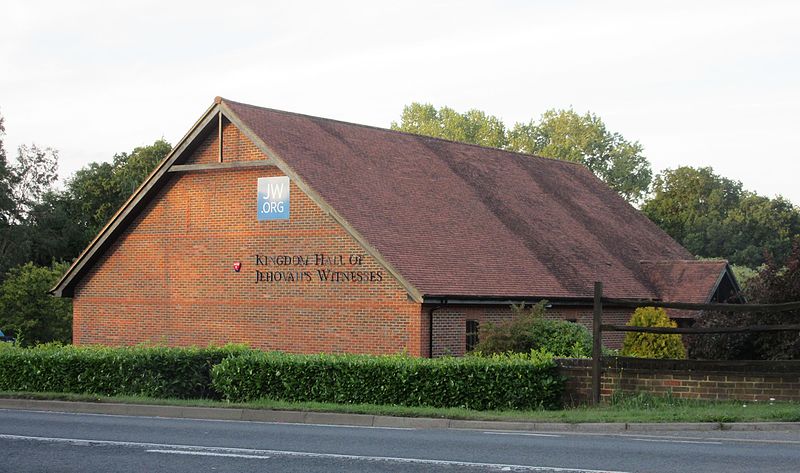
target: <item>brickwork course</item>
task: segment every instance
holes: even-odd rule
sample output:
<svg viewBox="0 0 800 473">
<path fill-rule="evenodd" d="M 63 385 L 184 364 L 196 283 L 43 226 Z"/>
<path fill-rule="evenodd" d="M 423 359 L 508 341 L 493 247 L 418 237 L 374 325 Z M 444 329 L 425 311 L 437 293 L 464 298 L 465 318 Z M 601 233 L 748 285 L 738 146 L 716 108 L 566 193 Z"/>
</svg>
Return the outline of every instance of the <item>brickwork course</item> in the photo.
<svg viewBox="0 0 800 473">
<path fill-rule="evenodd" d="M 79 257 L 52 292 L 74 300 L 74 343 L 117 345 L 160 343 L 175 346 L 244 343 L 256 348 L 294 352 L 406 353 L 417 356 L 464 355 L 467 321 L 498 321 L 511 316 L 510 304 L 549 301 L 548 317 L 591 324 L 593 282 L 602 281 L 609 298 L 709 303 L 738 288 L 726 261 L 695 261 L 688 252 L 582 166 L 561 161 L 252 106 L 218 98 Z M 258 179 L 287 176 L 290 196 L 288 220 L 258 220 Z M 605 307 L 604 314 L 608 323 L 625 324 L 631 311 Z M 620 333 L 603 340 L 610 347 L 620 346 Z M 675 318 L 692 318 L 693 313 L 674 313 Z"/>
<path fill-rule="evenodd" d="M 672 396 L 685 399 L 722 400 L 733 400 L 757 402 L 788 401 L 800 401 L 800 361 L 720 361 L 698 360 L 669 360 L 626 358 L 613 358 L 604 361 L 601 379 L 601 398 L 607 402 L 612 396 L 647 392 L 657 396 Z M 560 372 L 566 378 L 565 403 L 575 405 L 589 402 L 591 398 L 591 360 L 581 359 L 559 359 L 558 363 Z"/>
</svg>

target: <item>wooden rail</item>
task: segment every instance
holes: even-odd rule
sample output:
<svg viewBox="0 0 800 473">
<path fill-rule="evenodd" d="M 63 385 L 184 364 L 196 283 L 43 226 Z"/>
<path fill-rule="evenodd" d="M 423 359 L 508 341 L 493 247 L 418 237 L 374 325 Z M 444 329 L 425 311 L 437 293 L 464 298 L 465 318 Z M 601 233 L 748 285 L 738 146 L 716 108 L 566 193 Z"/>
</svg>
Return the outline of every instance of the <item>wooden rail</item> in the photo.
<svg viewBox="0 0 800 473">
<path fill-rule="evenodd" d="M 592 371 L 592 400 L 594 404 L 600 403 L 601 393 L 600 386 L 601 382 L 602 336 L 603 331 L 630 332 L 664 334 L 697 334 L 748 333 L 790 331 L 800 331 L 800 324 L 780 325 L 753 325 L 742 327 L 684 327 L 680 328 L 660 327 L 640 327 L 606 324 L 602 323 L 603 306 L 626 307 L 634 308 L 645 307 L 655 307 L 688 310 L 744 313 L 745 312 L 757 312 L 770 313 L 800 310 L 800 302 L 793 302 L 774 304 L 726 304 L 712 303 L 706 304 L 679 302 L 665 302 L 646 300 L 638 300 L 607 298 L 603 297 L 603 282 L 595 282 L 594 287 Z"/>
</svg>

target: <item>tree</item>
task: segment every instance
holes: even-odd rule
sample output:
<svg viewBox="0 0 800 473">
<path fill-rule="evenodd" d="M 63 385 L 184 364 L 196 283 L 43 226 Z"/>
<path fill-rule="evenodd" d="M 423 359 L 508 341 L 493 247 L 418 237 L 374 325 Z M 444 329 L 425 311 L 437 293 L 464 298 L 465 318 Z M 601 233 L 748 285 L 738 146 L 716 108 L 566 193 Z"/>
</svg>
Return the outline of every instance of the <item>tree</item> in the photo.
<svg viewBox="0 0 800 473">
<path fill-rule="evenodd" d="M 68 264 L 60 263 L 47 267 L 36 266 L 31 262 L 10 271 L 0 287 L 0 327 L 14 336 L 25 345 L 54 341 L 70 343 L 72 336 L 72 305 L 69 299 L 52 297 L 48 293 L 68 268 Z"/>
<path fill-rule="evenodd" d="M 443 107 L 438 110 L 431 104 L 412 103 L 404 108 L 400 123 L 392 122 L 391 128 L 412 133 L 496 148 L 506 148 L 506 133 L 505 126 L 501 120 L 494 116 L 487 115 L 481 111 L 473 109 L 461 114 L 448 107 Z"/>
<path fill-rule="evenodd" d="M 78 170 L 67 183 L 68 198 L 76 203 L 78 222 L 93 234 L 97 233 L 113 214 L 122 202 L 122 198 L 119 194 L 114 181 L 114 165 L 107 162 L 99 163 L 94 162 Z"/>
<path fill-rule="evenodd" d="M 8 164 L 5 150 L 3 140 L 5 136 L 4 119 L 0 114 L 0 226 L 8 225 L 12 222 L 16 207 L 13 200 L 12 188 L 13 186 L 13 178 L 12 171 Z"/>
<path fill-rule="evenodd" d="M 20 221 L 24 221 L 33 206 L 40 202 L 43 195 L 51 190 L 57 179 L 58 155 L 57 151 L 50 148 L 42 149 L 35 145 L 28 146 L 23 145 L 18 148 L 17 164 L 11 169 L 14 176 L 12 188 L 13 197 L 17 210 L 17 215 Z"/>
<path fill-rule="evenodd" d="M 31 209 L 28 219 L 27 226 L 29 245 L 28 258 L 35 264 L 43 266 L 49 265 L 54 261 L 71 261 L 84 249 L 95 234 L 87 226 L 81 225 L 78 213 L 79 203 L 71 199 L 66 192 L 49 192 L 42 197 L 41 202 L 37 204 Z"/>
<path fill-rule="evenodd" d="M 800 210 L 787 200 L 781 197 L 771 199 L 745 190 L 742 195 L 738 206 L 729 211 L 722 223 L 722 234 L 715 237 L 720 243 L 719 254 L 736 263 L 758 268 L 765 260 L 765 250 L 780 260 L 785 260 L 792 250 L 792 241 L 800 232 Z"/>
<path fill-rule="evenodd" d="M 703 257 L 723 257 L 735 264 L 756 267 L 764 262 L 764 250 L 770 251 L 779 259 L 785 258 L 790 251 L 792 238 L 800 233 L 800 211 L 788 201 L 780 197 L 771 199 L 743 190 L 741 183 L 716 175 L 711 167 L 697 168 L 683 166 L 672 170 L 668 169 L 656 176 L 653 182 L 652 197 L 643 204 L 642 210 L 649 218 L 694 254 Z"/>
<path fill-rule="evenodd" d="M 30 248 L 27 220 L 32 209 L 51 188 L 57 177 L 57 152 L 49 148 L 41 149 L 35 145 L 19 147 L 16 162 L 12 164 L 8 163 L 3 141 L 5 135 L 4 120 L 0 115 L 0 282 L 7 270 L 28 260 Z"/>
<path fill-rule="evenodd" d="M 447 107 L 437 109 L 431 104 L 412 103 L 404 108 L 400 123 L 392 122 L 392 129 L 452 140 L 575 162 L 583 164 L 630 202 L 638 202 L 645 195 L 652 177 L 651 165 L 643 155 L 643 147 L 637 142 L 629 142 L 618 133 L 611 133 L 599 117 L 590 113 L 581 116 L 572 110 L 550 110 L 544 113 L 538 122 L 533 120 L 526 124 L 518 123 L 509 130 L 499 118 L 474 109 L 462 114 Z"/>
<path fill-rule="evenodd" d="M 152 145 L 136 147 L 131 153 L 120 153 L 115 155 L 113 161 L 115 169 L 115 182 L 117 190 L 120 195 L 124 196 L 123 202 L 127 199 L 165 157 L 171 151 L 171 144 L 162 138 L 156 141 Z"/>
<path fill-rule="evenodd" d="M 130 153 L 119 153 L 114 156 L 112 163 L 92 163 L 76 172 L 74 176 L 68 181 L 67 190 L 70 199 L 75 202 L 75 217 L 88 231 L 92 236 L 98 232 L 167 154 L 172 147 L 169 143 L 162 139 L 148 146 L 137 147 Z"/>
<path fill-rule="evenodd" d="M 584 115 L 580 115 L 572 110 L 552 110 L 545 111 L 538 123 L 533 120 L 527 124 L 517 123 L 509 132 L 508 149 L 515 151 L 574 162 L 583 164 L 630 202 L 639 202 L 647 192 L 652 176 L 651 166 L 643 154 L 643 148 L 640 143 L 627 141 L 621 134 L 608 131 L 603 121 L 598 116 L 588 112 Z"/>
</svg>

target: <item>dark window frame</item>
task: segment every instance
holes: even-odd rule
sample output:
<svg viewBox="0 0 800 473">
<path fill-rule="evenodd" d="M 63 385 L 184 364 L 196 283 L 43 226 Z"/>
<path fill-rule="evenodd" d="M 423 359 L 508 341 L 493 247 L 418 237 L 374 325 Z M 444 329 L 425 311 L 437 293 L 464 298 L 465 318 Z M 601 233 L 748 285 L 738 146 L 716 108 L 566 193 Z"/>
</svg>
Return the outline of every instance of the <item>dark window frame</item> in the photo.
<svg viewBox="0 0 800 473">
<path fill-rule="evenodd" d="M 466 322 L 466 328 L 465 335 L 466 333 L 465 342 L 466 353 L 472 351 L 479 342 L 479 333 L 480 321 L 473 319 L 467 319 Z"/>
</svg>

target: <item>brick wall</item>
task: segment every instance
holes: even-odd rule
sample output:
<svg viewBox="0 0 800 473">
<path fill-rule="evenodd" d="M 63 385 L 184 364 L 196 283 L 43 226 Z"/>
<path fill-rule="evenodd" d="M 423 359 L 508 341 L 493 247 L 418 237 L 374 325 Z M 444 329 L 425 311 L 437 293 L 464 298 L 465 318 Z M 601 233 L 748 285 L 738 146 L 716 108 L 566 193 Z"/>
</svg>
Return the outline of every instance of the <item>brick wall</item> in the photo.
<svg viewBox="0 0 800 473">
<path fill-rule="evenodd" d="M 800 361 L 716 361 L 694 360 L 661 360 L 626 358 L 604 358 L 601 382 L 601 397 L 606 401 L 615 393 L 633 394 L 639 392 L 646 392 L 656 395 L 666 395 L 670 392 L 674 397 L 713 400 L 734 400 L 767 402 L 771 399 L 783 401 L 800 401 Z M 583 359 L 558 359 L 560 372 L 567 378 L 565 397 L 565 402 L 569 404 L 585 403 L 591 400 L 591 360 Z"/>
<path fill-rule="evenodd" d="M 176 172 L 77 285 L 74 297 L 74 343 L 82 344 L 130 345 L 144 342 L 177 345 L 200 345 L 242 342 L 258 348 L 302 352 L 394 353 L 404 351 L 417 356 L 430 356 L 429 327 L 431 307 L 411 302 L 402 286 L 375 261 L 333 219 L 291 183 L 291 220 L 258 222 L 256 218 L 256 183 L 258 178 L 282 175 L 275 167 Z M 512 315 L 507 305 L 437 307 L 433 317 L 433 356 L 465 354 L 467 320 L 495 323 Z M 339 269 L 381 274 L 381 281 L 365 283 L 323 283 L 314 279 L 316 268 L 256 266 L 256 255 L 316 255 L 363 258 L 357 268 L 349 265 Z M 223 162 L 264 160 L 266 156 L 232 124 L 223 119 Z M 211 164 L 219 162 L 218 130 L 212 130 L 180 164 Z M 547 311 L 547 318 L 578 321 L 591 329 L 592 307 L 555 307 Z M 302 275 L 303 282 L 255 282 L 255 270 L 303 273 L 308 268 L 312 281 Z M 623 324 L 630 318 L 630 310 L 604 309 L 606 323 Z M 618 349 L 623 333 L 604 333 L 604 345 Z M 241 273 L 233 272 L 234 261 L 242 262 Z"/>
<path fill-rule="evenodd" d="M 82 344 L 129 345 L 146 342 L 181 346 L 235 343 L 247 343 L 256 348 L 294 352 L 324 352 L 391 353 L 405 351 L 413 355 L 427 356 L 427 322 L 423 324 L 420 305 L 409 300 L 406 291 L 337 223 L 293 184 L 291 188 L 291 218 L 287 221 L 256 221 L 256 178 L 281 175 L 276 167 L 176 173 L 77 284 L 74 297 L 74 343 Z M 324 266 L 328 269 L 382 274 L 380 282 L 320 282 L 315 271 L 320 267 L 276 266 L 256 265 L 256 255 L 314 255 L 341 256 L 345 265 Z M 267 158 L 233 126 L 225 124 L 223 161 L 258 160 Z M 184 163 L 218 163 L 217 131 L 213 131 Z M 302 282 L 255 282 L 256 270 L 301 273 Z M 358 265 L 349 265 L 350 254 L 362 259 Z M 242 262 L 241 272 L 233 272 L 234 261 Z"/>
<path fill-rule="evenodd" d="M 495 323 L 511 318 L 512 314 L 509 305 L 502 305 L 450 306 L 440 307 L 425 305 L 423 309 L 423 319 L 429 320 L 431 307 L 435 309 L 433 313 L 433 331 L 434 335 L 433 352 L 434 356 L 450 355 L 455 356 L 464 356 L 466 349 L 466 320 L 476 320 L 481 324 L 488 322 Z M 574 321 L 584 325 L 591 331 L 593 314 L 593 309 L 589 307 L 563 307 L 555 306 L 546 310 L 545 316 L 550 319 Z M 603 315 L 605 323 L 625 325 L 633 312 L 629 309 L 604 309 Z M 610 348 L 620 348 L 624 334 L 620 332 L 604 332 L 603 337 L 603 345 Z"/>
</svg>

